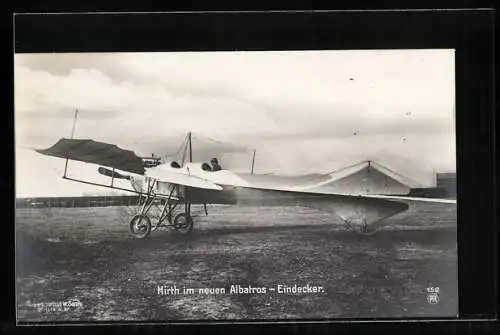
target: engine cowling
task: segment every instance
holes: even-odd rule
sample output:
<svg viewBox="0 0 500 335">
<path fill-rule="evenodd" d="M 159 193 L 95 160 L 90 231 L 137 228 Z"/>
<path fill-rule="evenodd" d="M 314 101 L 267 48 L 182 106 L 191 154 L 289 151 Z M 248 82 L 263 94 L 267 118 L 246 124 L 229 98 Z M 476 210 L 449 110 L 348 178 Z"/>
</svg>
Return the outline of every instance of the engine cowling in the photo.
<svg viewBox="0 0 500 335">
<path fill-rule="evenodd" d="M 130 180 L 130 176 L 126 176 L 119 173 L 103 167 L 99 167 L 98 169 L 98 173 L 111 178 L 119 179 L 123 179 Z"/>
<path fill-rule="evenodd" d="M 144 157 L 142 159 L 143 165 L 146 169 L 147 168 L 155 167 L 161 164 L 161 162 L 160 158 L 154 157 Z"/>
</svg>

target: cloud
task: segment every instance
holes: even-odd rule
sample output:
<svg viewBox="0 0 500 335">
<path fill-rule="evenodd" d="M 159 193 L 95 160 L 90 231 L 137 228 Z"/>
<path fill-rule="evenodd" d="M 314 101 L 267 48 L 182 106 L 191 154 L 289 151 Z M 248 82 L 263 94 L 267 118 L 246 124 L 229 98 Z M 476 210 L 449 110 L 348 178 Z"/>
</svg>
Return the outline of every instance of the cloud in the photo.
<svg viewBox="0 0 500 335">
<path fill-rule="evenodd" d="M 48 147 L 62 137 L 70 137 L 74 110 L 79 109 L 76 137 L 93 139 L 115 144 L 143 155 L 158 154 L 163 156 L 176 151 L 189 130 L 199 137 L 194 140 L 195 158 L 205 160 L 213 156 L 221 157 L 226 166 L 247 171 L 251 160 L 251 149 L 257 149 L 257 171 L 292 174 L 328 171 L 370 157 L 418 176 L 420 171 L 453 170 L 455 165 L 454 97 L 454 55 L 452 50 L 380 51 L 221 52 L 191 53 L 24 54 L 15 56 L 15 128 L 17 144 L 34 147 Z"/>
<path fill-rule="evenodd" d="M 55 76 L 46 72 L 19 67 L 16 73 L 16 116 L 18 128 L 29 128 L 26 133 L 45 131 L 49 135 L 67 136 L 69 127 L 64 130 L 54 123 L 54 118 L 64 118 L 72 121 L 73 109 L 79 109 L 78 133 L 96 138 L 122 140 L 126 143 L 136 142 L 140 139 L 144 139 L 144 134 L 156 135 L 153 141 L 160 142 L 160 134 L 165 137 L 181 134 L 191 131 L 213 135 L 220 133 L 223 119 L 225 130 L 225 136 L 253 132 L 258 128 L 261 133 L 272 129 L 275 125 L 265 112 L 244 101 L 229 97 L 225 98 L 173 93 L 163 86 L 157 85 L 140 85 L 129 82 L 114 83 L 100 71 L 93 69 L 84 70 L 80 69 L 70 71 L 66 77 Z M 35 128 L 33 119 L 37 119 Z"/>
</svg>

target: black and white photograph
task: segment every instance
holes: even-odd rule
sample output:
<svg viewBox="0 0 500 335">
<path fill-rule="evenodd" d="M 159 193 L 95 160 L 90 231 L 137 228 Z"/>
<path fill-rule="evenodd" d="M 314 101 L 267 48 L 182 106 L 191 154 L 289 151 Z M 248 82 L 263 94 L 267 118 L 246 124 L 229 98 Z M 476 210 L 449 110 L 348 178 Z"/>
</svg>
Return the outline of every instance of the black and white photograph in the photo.
<svg viewBox="0 0 500 335">
<path fill-rule="evenodd" d="M 18 322 L 155 321 L 161 322 L 372 319 L 457 317 L 458 313 L 455 94 L 455 51 L 451 49 L 389 49 L 381 50 L 224 51 L 194 52 L 23 53 L 14 55 L 15 209 L 16 316 Z"/>
</svg>

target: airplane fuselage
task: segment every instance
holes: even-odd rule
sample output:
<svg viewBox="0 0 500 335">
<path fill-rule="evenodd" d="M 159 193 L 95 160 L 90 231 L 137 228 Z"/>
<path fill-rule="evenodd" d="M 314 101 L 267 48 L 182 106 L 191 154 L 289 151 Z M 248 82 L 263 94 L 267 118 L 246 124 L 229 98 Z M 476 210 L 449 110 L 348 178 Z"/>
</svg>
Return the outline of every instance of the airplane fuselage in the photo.
<svg viewBox="0 0 500 335">
<path fill-rule="evenodd" d="M 145 176 L 159 180 L 156 193 L 168 194 L 175 183 L 180 183 L 180 179 L 184 178 L 181 184 L 193 187 L 182 187 L 180 196 L 194 204 L 199 203 L 257 206 L 303 206 L 333 212 L 342 218 L 353 222 L 365 220 L 370 223 L 393 215 L 408 209 L 408 205 L 404 203 L 382 199 L 361 198 L 359 193 L 352 193 L 351 190 L 335 187 L 333 178 L 326 176 L 309 177 L 297 176 L 253 175 L 254 174 L 236 173 L 228 170 L 212 171 L 203 170 L 202 163 L 188 163 L 178 169 L 167 163 L 146 170 Z M 329 191 L 325 192 L 326 184 L 331 184 Z M 193 180 L 187 180 L 186 176 L 194 177 Z M 211 185 L 221 186 L 219 188 L 211 187 Z M 164 182 L 160 180 L 168 180 L 171 182 Z"/>
</svg>

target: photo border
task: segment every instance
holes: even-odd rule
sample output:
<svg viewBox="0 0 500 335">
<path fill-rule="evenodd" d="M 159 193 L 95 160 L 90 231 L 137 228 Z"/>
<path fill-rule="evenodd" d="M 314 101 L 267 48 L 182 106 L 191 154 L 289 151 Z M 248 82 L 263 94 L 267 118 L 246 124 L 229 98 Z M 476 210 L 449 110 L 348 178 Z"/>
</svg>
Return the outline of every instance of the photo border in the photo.
<svg viewBox="0 0 500 335">
<path fill-rule="evenodd" d="M 17 14 L 14 18 L 14 48 L 16 53 L 63 52 L 150 52 L 185 51 L 299 50 L 424 49 L 455 49 L 456 75 L 456 115 L 458 230 L 459 316 L 461 320 L 490 320 L 497 317 L 496 304 L 496 273 L 498 261 L 496 256 L 498 233 L 495 223 L 495 156 L 494 137 L 495 131 L 494 104 L 494 30 L 494 14 L 492 10 L 480 9 L 476 10 L 385 11 L 329 11 L 203 12 L 94 14 Z M 14 146 L 8 148 L 7 155 L 14 158 Z M 348 320 L 333 319 L 326 322 L 343 323 Z M 401 322 L 395 319 L 383 320 L 373 319 L 380 322 Z M 13 230 L 7 242 L 13 247 Z M 9 133 L 13 134 L 13 122 L 8 122 L 11 128 Z M 244 320 L 244 324 L 259 322 Z M 293 323 L 299 320 L 290 320 L 282 323 Z M 371 320 L 363 319 L 361 324 Z"/>
</svg>

